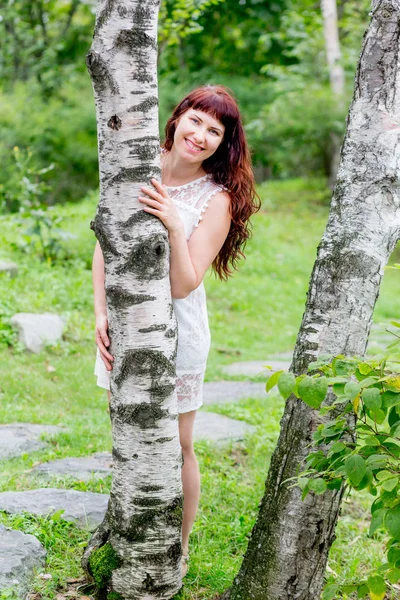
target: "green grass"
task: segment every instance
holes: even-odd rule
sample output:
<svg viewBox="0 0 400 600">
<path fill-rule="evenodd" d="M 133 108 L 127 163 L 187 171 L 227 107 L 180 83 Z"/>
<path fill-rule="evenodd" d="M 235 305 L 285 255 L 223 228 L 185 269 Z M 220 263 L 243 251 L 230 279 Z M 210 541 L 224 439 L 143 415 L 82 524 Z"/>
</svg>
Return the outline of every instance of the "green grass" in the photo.
<svg viewBox="0 0 400 600">
<path fill-rule="evenodd" d="M 50 486 L 105 492 L 109 490 L 111 478 L 86 482 L 63 478 L 44 480 L 30 470 L 37 463 L 67 456 L 82 456 L 111 449 L 111 438 L 105 393 L 96 387 L 93 372 L 95 354 L 90 265 L 95 239 L 88 226 L 95 212 L 96 196 L 93 192 L 81 203 L 59 207 L 65 218 L 64 228 L 77 236 L 68 242 L 72 260 L 63 264 L 50 265 L 12 249 L 10 245 L 18 235 L 12 221 L 4 218 L 0 230 L 1 259 L 15 260 L 21 267 L 16 279 L 0 276 L 0 423 L 17 421 L 58 425 L 64 428 L 60 434 L 48 437 L 47 449 L 4 462 L 0 471 L 0 490 L 19 490 Z M 217 281 L 212 274 L 206 277 L 212 344 L 206 377 L 209 381 L 224 378 L 222 366 L 237 360 L 268 360 L 271 356 L 292 351 L 303 312 L 309 278 L 328 213 L 327 192 L 321 182 L 296 180 L 260 186 L 263 208 L 254 219 L 254 235 L 246 250 L 247 259 L 228 283 Z M 262 496 L 270 457 L 278 436 L 283 403 L 275 394 L 261 399 L 245 399 L 237 403 L 203 408 L 252 423 L 257 431 L 242 442 L 220 448 L 206 442 L 196 443 L 196 449 L 202 476 L 201 502 L 191 539 L 190 569 L 179 596 L 182 600 L 214 598 L 230 584 L 240 565 Z M 0 521 L 39 537 L 49 551 L 45 572 L 52 575 L 51 581 L 35 577 L 34 589 L 46 599 L 53 600 L 68 578 L 80 575 L 79 559 L 88 534 L 65 522 L 60 517 L 41 519 L 27 515 L 11 517 L 1 514 Z M 358 495 L 345 504 L 329 560 L 328 581 L 360 580 L 369 569 L 379 566 L 384 552 L 384 541 L 377 533 L 372 540 L 367 540 L 368 516 L 368 498 Z M 28 354 L 17 344 L 8 324 L 9 316 L 19 311 L 60 313 L 66 320 L 67 326 L 63 342 L 36 355 Z M 374 317 L 375 323 L 397 317 L 400 277 L 397 271 L 386 271 Z M 398 250 L 392 259 L 398 261 Z"/>
</svg>

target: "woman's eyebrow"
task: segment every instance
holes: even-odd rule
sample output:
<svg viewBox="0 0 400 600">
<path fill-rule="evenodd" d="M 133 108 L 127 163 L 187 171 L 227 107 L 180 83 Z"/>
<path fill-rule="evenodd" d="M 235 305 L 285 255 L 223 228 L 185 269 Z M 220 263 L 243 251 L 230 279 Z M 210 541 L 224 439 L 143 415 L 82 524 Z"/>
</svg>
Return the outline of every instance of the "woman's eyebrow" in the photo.
<svg viewBox="0 0 400 600">
<path fill-rule="evenodd" d="M 211 125 L 210 127 L 218 131 L 222 134 L 223 132 L 222 130 L 215 126 Z M 203 122 L 203 121 L 200 116 L 196 113 L 193 113 L 196 117 L 197 118 L 202 122 Z"/>
</svg>

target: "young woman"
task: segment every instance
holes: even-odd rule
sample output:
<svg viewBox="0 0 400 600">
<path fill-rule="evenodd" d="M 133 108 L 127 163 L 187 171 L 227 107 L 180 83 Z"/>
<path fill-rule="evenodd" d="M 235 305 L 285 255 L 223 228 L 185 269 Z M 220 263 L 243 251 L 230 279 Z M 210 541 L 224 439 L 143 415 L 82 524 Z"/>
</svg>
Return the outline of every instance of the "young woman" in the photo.
<svg viewBox="0 0 400 600">
<path fill-rule="evenodd" d="M 182 577 L 187 573 L 189 554 L 189 537 L 196 515 L 200 493 L 200 473 L 193 445 L 193 427 L 196 411 L 202 404 L 202 390 L 210 339 L 203 278 L 210 265 L 221 279 L 228 279 L 240 256 L 244 257 L 243 248 L 250 235 L 249 218 L 259 207 L 249 153 L 237 104 L 227 89 L 221 86 L 205 86 L 194 90 L 179 103 L 167 123 L 162 153 L 162 183 L 152 179 L 152 187 L 143 187 L 139 199 L 145 211 L 159 218 L 168 230 L 170 245 L 170 276 L 173 304 L 178 323 L 178 348 L 176 366 L 177 375 L 176 386 L 179 416 L 179 433 L 183 456 L 182 479 L 184 502 L 182 533 Z M 112 368 L 113 357 L 107 350 L 109 343 L 104 281 L 104 263 L 100 247 L 97 242 L 93 262 L 93 275 L 98 353 L 95 370 L 98 385 L 109 390 L 109 372 Z"/>
</svg>

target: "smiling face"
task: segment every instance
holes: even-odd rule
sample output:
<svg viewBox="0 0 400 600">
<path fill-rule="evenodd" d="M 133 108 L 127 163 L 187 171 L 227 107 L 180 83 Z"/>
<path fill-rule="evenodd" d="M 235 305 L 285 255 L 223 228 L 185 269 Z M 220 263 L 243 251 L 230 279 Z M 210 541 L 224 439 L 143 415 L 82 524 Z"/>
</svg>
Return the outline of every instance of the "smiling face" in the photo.
<svg viewBox="0 0 400 600">
<path fill-rule="evenodd" d="M 225 129 L 224 125 L 219 121 L 210 115 L 204 112 L 190 108 L 180 116 L 177 122 L 174 137 L 174 148 L 184 160 L 194 163 L 203 161 L 213 155 L 223 140 Z"/>
</svg>

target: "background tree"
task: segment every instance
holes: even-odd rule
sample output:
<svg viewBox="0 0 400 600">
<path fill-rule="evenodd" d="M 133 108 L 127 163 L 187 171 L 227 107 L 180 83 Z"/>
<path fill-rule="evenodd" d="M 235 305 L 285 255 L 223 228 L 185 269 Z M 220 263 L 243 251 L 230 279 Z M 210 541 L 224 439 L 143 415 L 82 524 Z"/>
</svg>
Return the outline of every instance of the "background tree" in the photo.
<svg viewBox="0 0 400 600">
<path fill-rule="evenodd" d="M 160 179 L 157 82 L 157 22 L 158 0 L 127 0 L 116 4 L 98 2 L 93 43 L 87 57 L 87 65 L 92 79 L 97 112 L 100 168 L 100 201 L 92 227 L 100 243 L 105 261 L 107 306 L 114 359 L 111 381 L 111 399 L 110 410 L 113 438 L 113 478 L 108 511 L 85 551 L 82 563 L 88 575 L 94 579 L 97 598 L 171 598 L 181 586 L 180 570 L 182 509 L 181 466 L 182 457 L 178 434 L 178 419 L 175 389 L 176 324 L 171 301 L 169 277 L 169 244 L 167 232 L 159 220 L 144 212 L 137 199 L 141 185 L 147 184 L 152 176 Z"/>
<path fill-rule="evenodd" d="M 331 89 L 336 101 L 340 107 L 343 105 L 345 86 L 345 75 L 343 67 L 341 63 L 341 56 L 338 25 L 336 0 L 321 0 L 321 7 L 323 18 L 327 61 L 329 69 L 329 74 Z M 332 139 L 332 154 L 331 167 L 329 175 L 329 183 L 332 188 L 336 178 L 338 163 L 339 165 L 341 138 L 332 131 L 331 141 Z"/>
<path fill-rule="evenodd" d="M 395 162 L 399 147 L 397 114 L 399 93 L 398 62 L 400 31 L 400 0 L 376 0 L 373 4 L 371 23 L 365 38 L 355 79 L 355 90 L 328 222 L 320 244 L 310 283 L 304 315 L 296 343 L 291 370 L 297 375 L 307 372 L 308 365 L 322 354 L 361 356 L 365 353 L 374 308 L 378 295 L 384 267 L 400 236 L 398 169 Z M 310 495 L 303 503 L 299 487 L 290 487 L 288 480 L 302 470 L 316 428 L 327 416 L 323 417 L 292 394 L 286 402 L 278 444 L 273 455 L 258 518 L 253 530 L 242 566 L 231 588 L 223 597 L 231 600 L 247 598 L 258 599 L 268 598 L 312 600 L 320 596 L 329 549 L 335 537 L 335 529 L 343 493 L 340 484 L 322 495 Z M 317 379 L 307 383 L 309 399 L 325 397 L 327 389 Z"/>
</svg>

